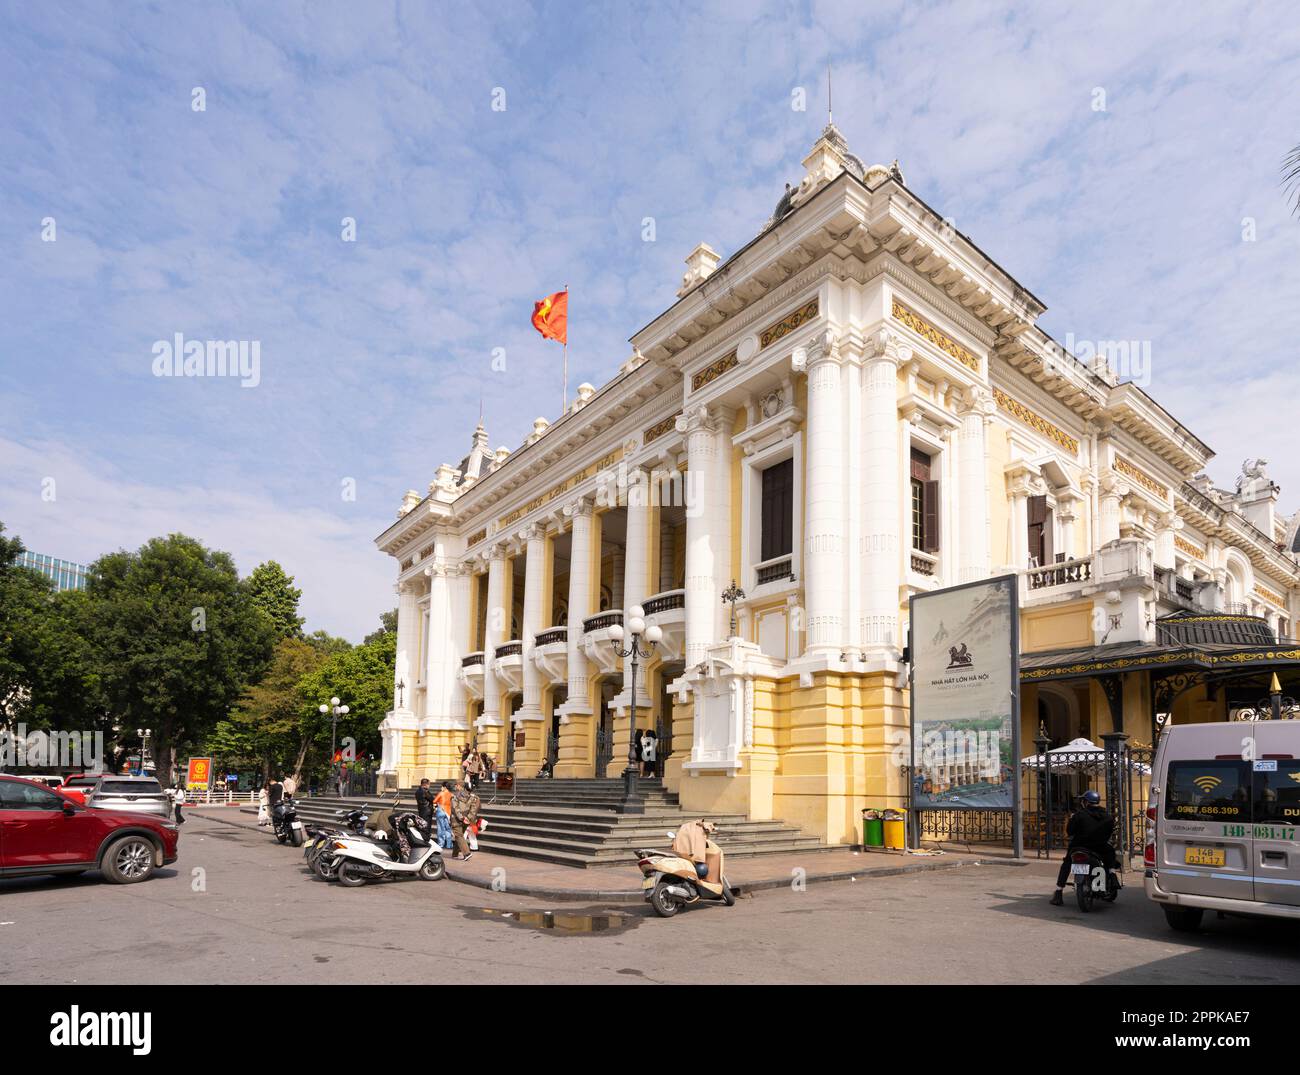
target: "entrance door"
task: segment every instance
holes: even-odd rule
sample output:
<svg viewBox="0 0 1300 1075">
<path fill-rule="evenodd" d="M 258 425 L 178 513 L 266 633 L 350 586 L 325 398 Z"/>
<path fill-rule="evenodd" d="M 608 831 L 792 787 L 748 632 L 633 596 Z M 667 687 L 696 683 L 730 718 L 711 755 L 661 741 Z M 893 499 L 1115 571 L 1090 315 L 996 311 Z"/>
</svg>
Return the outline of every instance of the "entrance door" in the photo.
<svg viewBox="0 0 1300 1075">
<path fill-rule="evenodd" d="M 1300 761 L 1292 757 L 1298 737 L 1292 722 L 1256 721 L 1253 726 L 1256 739 L 1258 760 L 1253 763 L 1254 788 L 1253 847 L 1254 859 L 1254 897 L 1257 901 L 1300 906 Z"/>
<path fill-rule="evenodd" d="M 613 696 L 613 686 L 608 683 L 601 683 L 600 706 L 596 731 L 596 751 L 594 776 L 599 779 L 604 777 L 608 766 L 613 757 L 613 717 L 608 703 Z"/>
</svg>

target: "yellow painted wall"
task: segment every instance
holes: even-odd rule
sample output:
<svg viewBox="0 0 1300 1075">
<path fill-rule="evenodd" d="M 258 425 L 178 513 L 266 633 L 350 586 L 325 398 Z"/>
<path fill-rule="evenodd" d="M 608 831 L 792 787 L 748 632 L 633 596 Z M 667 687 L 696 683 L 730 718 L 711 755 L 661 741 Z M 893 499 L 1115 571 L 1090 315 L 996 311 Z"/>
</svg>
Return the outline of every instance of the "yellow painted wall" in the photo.
<svg viewBox="0 0 1300 1075">
<path fill-rule="evenodd" d="M 1039 651 L 1089 646 L 1093 644 L 1092 621 L 1092 604 L 1089 600 L 1062 605 L 1028 609 L 1021 612 L 1021 651 L 1026 653 Z"/>
</svg>

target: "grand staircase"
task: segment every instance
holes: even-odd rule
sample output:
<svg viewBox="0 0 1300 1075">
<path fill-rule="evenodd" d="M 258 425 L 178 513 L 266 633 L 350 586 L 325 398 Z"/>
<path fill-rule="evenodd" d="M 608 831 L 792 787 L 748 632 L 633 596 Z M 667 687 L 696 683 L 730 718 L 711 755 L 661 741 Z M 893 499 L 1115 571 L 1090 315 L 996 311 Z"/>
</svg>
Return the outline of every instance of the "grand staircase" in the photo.
<svg viewBox="0 0 1300 1075">
<path fill-rule="evenodd" d="M 582 868 L 631 865 L 639 848 L 668 846 L 667 833 L 695 814 L 684 813 L 675 794 L 665 789 L 658 778 L 638 781 L 646 802 L 646 813 L 635 815 L 621 813 L 623 786 L 621 779 L 524 779 L 514 789 L 495 792 L 491 785 L 481 787 L 482 813 L 489 823 L 479 837 L 480 848 L 496 853 Z M 741 857 L 796 851 L 814 852 L 827 850 L 826 845 L 779 820 L 751 821 L 741 814 L 708 815 L 719 826 L 715 838 L 728 856 Z M 367 798 L 320 797 L 299 799 L 299 816 L 310 825 L 334 822 L 336 811 L 364 805 L 394 805 L 392 794 Z M 402 789 L 395 801 L 413 810 L 414 788 Z"/>
</svg>

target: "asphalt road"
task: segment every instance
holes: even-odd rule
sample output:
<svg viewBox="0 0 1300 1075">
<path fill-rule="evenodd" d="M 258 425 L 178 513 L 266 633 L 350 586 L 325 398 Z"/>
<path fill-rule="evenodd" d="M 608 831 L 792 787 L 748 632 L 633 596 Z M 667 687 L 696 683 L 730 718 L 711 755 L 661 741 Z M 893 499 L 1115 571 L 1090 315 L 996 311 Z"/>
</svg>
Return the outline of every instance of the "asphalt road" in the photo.
<svg viewBox="0 0 1300 1075">
<path fill-rule="evenodd" d="M 124 983 L 248 982 L 441 983 L 462 979 L 485 983 L 789 982 L 794 983 L 1294 983 L 1300 980 L 1300 927 L 1268 921 L 1211 918 L 1198 936 L 1174 934 L 1137 888 L 1126 889 L 1119 902 L 1085 915 L 1074 908 L 1048 906 L 1054 866 L 986 866 L 761 893 L 733 907 L 702 906 L 661 921 L 641 906 L 566 908 L 446 881 L 386 883 L 350 890 L 317 881 L 305 869 L 299 850 L 277 846 L 266 834 L 191 815 L 183 830 L 180 861 L 147 883 L 122 887 L 101 883 L 95 874 L 73 880 L 41 879 L 0 880 L 0 983 Z M 599 932 L 573 932 L 521 924 L 518 914 L 550 909 L 594 915 Z"/>
</svg>

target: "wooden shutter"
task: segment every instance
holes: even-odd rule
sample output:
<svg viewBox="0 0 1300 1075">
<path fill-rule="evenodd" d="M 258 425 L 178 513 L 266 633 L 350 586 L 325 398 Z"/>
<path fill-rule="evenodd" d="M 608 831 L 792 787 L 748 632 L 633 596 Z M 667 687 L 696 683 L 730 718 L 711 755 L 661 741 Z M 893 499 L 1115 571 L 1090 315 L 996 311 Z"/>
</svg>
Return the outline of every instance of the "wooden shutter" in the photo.
<svg viewBox="0 0 1300 1075">
<path fill-rule="evenodd" d="M 923 552 L 937 553 L 940 547 L 940 521 L 939 482 L 928 480 L 923 482 L 922 490 L 923 496 Z"/>
<path fill-rule="evenodd" d="M 919 449 L 912 447 L 910 457 L 910 477 L 923 481 L 929 481 L 931 470 L 931 456 Z"/>
<path fill-rule="evenodd" d="M 793 542 L 793 459 L 787 459 L 762 471 L 761 537 L 760 559 L 764 561 L 792 553 Z"/>
<path fill-rule="evenodd" d="M 1047 503 L 1045 495 L 1033 495 L 1028 498 L 1027 508 L 1028 514 L 1028 553 L 1040 566 L 1047 563 L 1045 541 L 1044 537 L 1048 515 Z"/>
</svg>

